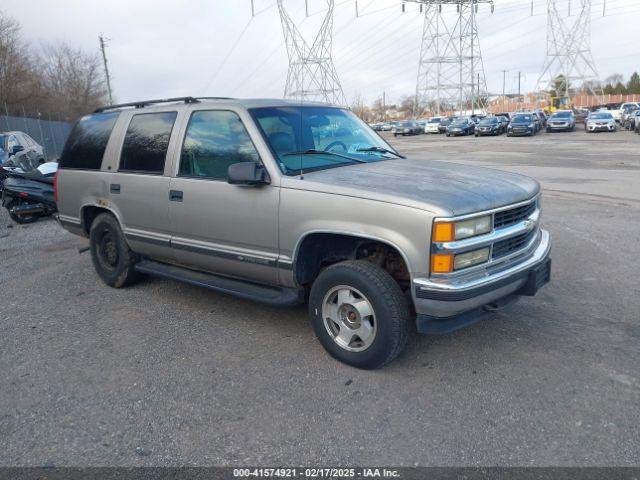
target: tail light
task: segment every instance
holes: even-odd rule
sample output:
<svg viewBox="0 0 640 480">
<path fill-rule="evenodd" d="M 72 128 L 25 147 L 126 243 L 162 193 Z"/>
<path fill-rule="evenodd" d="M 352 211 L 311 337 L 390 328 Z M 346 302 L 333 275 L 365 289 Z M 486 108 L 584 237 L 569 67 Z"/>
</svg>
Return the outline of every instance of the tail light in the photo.
<svg viewBox="0 0 640 480">
<path fill-rule="evenodd" d="M 59 168 L 54 175 L 53 185 L 54 189 L 54 200 L 57 204 L 58 200 L 58 176 L 60 172 Z"/>
</svg>

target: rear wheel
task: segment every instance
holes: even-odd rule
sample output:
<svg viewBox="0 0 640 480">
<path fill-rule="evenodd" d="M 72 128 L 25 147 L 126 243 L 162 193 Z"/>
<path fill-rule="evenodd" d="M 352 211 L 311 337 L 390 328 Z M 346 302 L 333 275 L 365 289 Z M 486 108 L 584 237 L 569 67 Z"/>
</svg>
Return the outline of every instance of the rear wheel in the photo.
<svg viewBox="0 0 640 480">
<path fill-rule="evenodd" d="M 364 261 L 345 261 L 326 268 L 316 279 L 311 289 L 309 303 L 311 323 L 317 337 L 328 353 L 338 360 L 358 368 L 369 369 L 379 368 L 395 359 L 405 347 L 408 338 L 410 315 L 409 307 L 405 296 L 397 283 L 386 271 L 371 263 Z"/>
<path fill-rule="evenodd" d="M 97 216 L 91 225 L 90 234 L 90 247 L 93 264 L 96 271 L 102 280 L 108 285 L 115 288 L 121 288 L 134 282 L 139 277 L 134 267 L 140 258 L 129 248 L 118 222 L 114 216 L 105 212 Z"/>
<path fill-rule="evenodd" d="M 29 202 L 24 202 L 17 199 L 12 199 L 8 204 L 7 202 L 6 208 L 12 220 L 19 224 L 29 224 L 33 223 L 37 221 L 40 215 L 34 214 L 16 214 L 11 212 L 13 208 L 27 203 Z"/>
</svg>

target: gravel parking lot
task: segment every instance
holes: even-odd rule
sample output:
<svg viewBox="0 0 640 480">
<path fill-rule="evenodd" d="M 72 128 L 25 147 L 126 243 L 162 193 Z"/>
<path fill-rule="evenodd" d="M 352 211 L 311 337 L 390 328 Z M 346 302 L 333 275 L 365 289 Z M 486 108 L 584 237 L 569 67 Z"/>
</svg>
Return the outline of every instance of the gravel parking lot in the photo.
<svg viewBox="0 0 640 480">
<path fill-rule="evenodd" d="M 539 178 L 544 188 L 544 223 L 554 237 L 552 281 L 535 298 L 524 298 L 487 321 L 446 336 L 414 336 L 405 353 L 387 368 L 374 372 L 356 370 L 329 358 L 312 334 L 304 307 L 288 309 L 271 308 L 170 281 L 148 279 L 128 289 L 112 290 L 98 281 L 89 256 L 76 250 L 87 242 L 64 232 L 52 219 L 27 226 L 13 225 L 3 208 L 0 214 L 0 465 L 265 465 L 288 464 L 327 465 L 638 465 L 640 457 L 640 241 L 640 136 L 626 132 L 591 134 L 579 132 L 544 134 L 531 138 L 448 138 L 436 135 L 389 139 L 400 151 L 423 161 L 441 159 L 519 172 Z"/>
</svg>

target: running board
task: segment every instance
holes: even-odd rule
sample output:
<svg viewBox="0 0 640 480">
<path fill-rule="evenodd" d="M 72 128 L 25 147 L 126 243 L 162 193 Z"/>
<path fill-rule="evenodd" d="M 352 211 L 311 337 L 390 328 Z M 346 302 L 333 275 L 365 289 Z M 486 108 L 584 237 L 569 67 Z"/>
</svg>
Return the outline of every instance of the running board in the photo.
<svg viewBox="0 0 640 480">
<path fill-rule="evenodd" d="M 301 289 L 272 287 L 193 270 L 182 267 L 146 260 L 135 265 L 136 271 L 149 275 L 174 280 L 228 294 L 241 298 L 276 306 L 287 306 L 300 304 L 304 302 L 304 291 Z"/>
</svg>

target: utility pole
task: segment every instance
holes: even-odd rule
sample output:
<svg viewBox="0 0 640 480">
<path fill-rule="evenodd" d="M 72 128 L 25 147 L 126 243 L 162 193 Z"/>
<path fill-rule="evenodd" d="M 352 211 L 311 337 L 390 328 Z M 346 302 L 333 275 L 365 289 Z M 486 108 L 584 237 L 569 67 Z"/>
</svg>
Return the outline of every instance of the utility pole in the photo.
<svg viewBox="0 0 640 480">
<path fill-rule="evenodd" d="M 383 117 L 383 119 L 385 122 L 387 118 L 386 113 L 386 91 L 383 91 L 382 102 L 382 107 L 383 113 L 382 111 Z"/>
<path fill-rule="evenodd" d="M 505 108 L 505 94 L 506 80 L 506 76 L 507 70 L 503 70 L 503 77 L 502 96 L 502 109 L 504 112 Z"/>
<path fill-rule="evenodd" d="M 520 110 L 521 88 L 521 73 L 519 70 L 518 75 L 518 110 Z"/>
<path fill-rule="evenodd" d="M 108 68 L 107 58 L 105 49 L 106 43 L 104 37 L 101 35 L 99 35 L 99 42 L 103 60 L 103 63 L 107 85 L 109 100 L 109 104 L 111 105 L 113 104 L 113 100 L 110 75 Z"/>
</svg>

